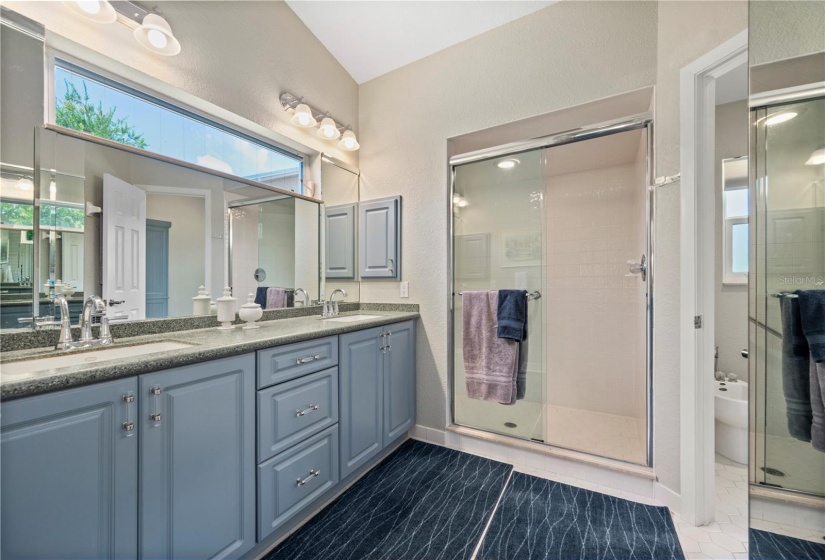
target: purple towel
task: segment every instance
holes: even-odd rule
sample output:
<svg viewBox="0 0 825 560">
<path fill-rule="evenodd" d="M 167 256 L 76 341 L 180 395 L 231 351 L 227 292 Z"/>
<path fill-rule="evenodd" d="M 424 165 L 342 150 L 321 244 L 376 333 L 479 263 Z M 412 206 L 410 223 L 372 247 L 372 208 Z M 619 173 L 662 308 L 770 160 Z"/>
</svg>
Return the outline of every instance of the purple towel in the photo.
<svg viewBox="0 0 825 560">
<path fill-rule="evenodd" d="M 285 308 L 287 303 L 287 290 L 280 288 L 267 288 L 266 309 Z"/>
<path fill-rule="evenodd" d="M 475 292 L 466 290 L 463 294 L 463 352 L 466 386 L 469 398 L 505 404 L 514 404 L 517 396 L 516 382 L 519 359 L 519 343 L 511 339 L 497 338 L 497 327 L 498 291 Z"/>
</svg>

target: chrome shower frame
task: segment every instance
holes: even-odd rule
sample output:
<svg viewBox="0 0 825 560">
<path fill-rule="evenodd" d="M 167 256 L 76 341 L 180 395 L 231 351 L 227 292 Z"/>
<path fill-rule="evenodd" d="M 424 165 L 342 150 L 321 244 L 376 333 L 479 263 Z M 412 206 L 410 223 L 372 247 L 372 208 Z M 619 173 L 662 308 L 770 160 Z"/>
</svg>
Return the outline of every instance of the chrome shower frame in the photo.
<svg viewBox="0 0 825 560">
<path fill-rule="evenodd" d="M 456 168 L 462 165 L 594 139 L 625 132 L 644 129 L 647 135 L 646 166 L 646 240 L 647 262 L 646 297 L 646 399 L 647 403 L 646 450 L 646 467 L 653 467 L 653 287 L 655 272 L 655 260 L 653 240 L 655 221 L 655 189 L 653 185 L 653 115 L 647 112 L 534 139 L 512 143 L 457 155 L 449 158 L 449 175 L 450 185 L 446 206 L 450 218 L 448 226 L 449 243 L 448 248 L 449 269 L 447 290 L 448 304 L 448 370 L 450 426 L 460 426 L 487 433 L 493 433 L 474 426 L 464 426 L 455 422 L 455 398 L 454 394 L 455 372 L 455 289 L 455 215 L 453 209 L 453 199 L 455 192 Z M 499 437 L 526 441 L 521 438 L 495 433 Z M 550 444 L 544 444 L 550 447 L 560 447 Z M 607 458 L 619 462 L 622 460 Z"/>
</svg>

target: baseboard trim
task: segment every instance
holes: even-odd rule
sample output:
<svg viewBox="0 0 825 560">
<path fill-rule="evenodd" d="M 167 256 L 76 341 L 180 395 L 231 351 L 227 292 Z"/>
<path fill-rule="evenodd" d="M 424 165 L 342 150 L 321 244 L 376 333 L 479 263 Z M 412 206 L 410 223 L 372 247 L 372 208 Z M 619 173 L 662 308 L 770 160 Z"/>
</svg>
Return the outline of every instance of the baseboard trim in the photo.
<svg viewBox="0 0 825 560">
<path fill-rule="evenodd" d="M 679 514 L 681 511 L 681 495 L 677 493 L 658 482 L 654 482 L 654 497 L 656 501 L 669 508 L 673 512 Z"/>
</svg>

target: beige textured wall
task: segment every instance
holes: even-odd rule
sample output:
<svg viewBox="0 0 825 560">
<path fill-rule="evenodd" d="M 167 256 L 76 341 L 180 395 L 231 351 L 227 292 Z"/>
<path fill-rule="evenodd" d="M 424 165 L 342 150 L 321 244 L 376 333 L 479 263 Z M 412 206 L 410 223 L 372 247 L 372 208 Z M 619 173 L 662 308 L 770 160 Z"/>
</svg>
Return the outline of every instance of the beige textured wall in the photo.
<svg viewBox="0 0 825 560">
<path fill-rule="evenodd" d="M 410 300 L 399 299 L 398 282 L 362 282 L 362 301 L 418 302 L 422 316 L 418 338 L 418 423 L 441 430 L 448 424 L 448 222 L 449 168 L 447 154 L 447 138 L 654 84 L 655 72 L 657 4 L 652 2 L 562 2 L 370 81 L 360 87 L 362 200 L 398 194 L 403 196 L 402 279 L 410 282 Z"/>
<path fill-rule="evenodd" d="M 748 155 L 748 111 L 747 102 L 743 100 L 718 106 L 716 110 L 716 222 L 716 281 L 715 322 L 716 344 L 719 348 L 718 370 L 735 373 L 740 379 L 748 381 L 748 361 L 741 357 L 741 349 L 748 347 L 748 285 L 723 285 L 723 219 L 722 196 L 724 186 L 722 159 Z"/>
<path fill-rule="evenodd" d="M 818 0 L 793 0 L 771 1 L 759 0 L 750 3 L 749 22 L 750 35 L 753 39 L 750 44 L 749 63 L 753 66 L 819 52 L 825 51 L 825 2 Z"/>
<path fill-rule="evenodd" d="M 319 140 L 313 128 L 308 131 L 291 126 L 288 115 L 280 107 L 278 96 L 284 91 L 303 96 L 315 107 L 328 111 L 343 124 L 351 123 L 357 132 L 358 106 L 358 85 L 283 1 L 164 1 L 157 5 L 182 45 L 182 53 L 173 57 L 158 56 L 142 48 L 134 39 L 130 28 L 119 23 L 103 25 L 87 21 L 58 1 L 3 1 L 4 6 L 44 24 L 47 30 L 47 43 L 76 51 L 87 60 L 169 95 L 169 86 L 237 115 L 263 128 L 260 132 L 272 131 L 281 139 L 300 143 L 313 149 L 330 153 L 350 163 L 357 163 L 357 153 L 339 151 L 335 144 Z"/>
<path fill-rule="evenodd" d="M 654 346 L 654 459 L 660 483 L 678 493 L 680 487 L 679 376 L 680 349 L 679 336 L 679 236 L 680 218 L 679 195 L 680 182 L 658 189 L 656 196 L 656 213 L 657 219 L 655 235 L 656 277 L 655 281 Z M 713 2 L 670 1 L 659 3 L 658 28 L 657 84 L 655 118 L 655 147 L 656 177 L 679 173 L 680 144 L 679 139 L 679 103 L 680 69 L 733 36 L 747 28 L 748 2 L 736 0 Z"/>
</svg>

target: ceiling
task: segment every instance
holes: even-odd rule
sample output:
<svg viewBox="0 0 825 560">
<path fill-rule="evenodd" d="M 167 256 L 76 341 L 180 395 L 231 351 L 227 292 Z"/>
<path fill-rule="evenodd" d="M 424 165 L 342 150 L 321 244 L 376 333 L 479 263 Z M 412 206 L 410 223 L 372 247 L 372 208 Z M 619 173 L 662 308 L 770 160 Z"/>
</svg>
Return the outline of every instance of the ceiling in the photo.
<svg viewBox="0 0 825 560">
<path fill-rule="evenodd" d="M 556 0 L 490 0 L 402 1 L 384 2 L 364 0 L 286 0 L 287 4 L 359 84 L 365 82 L 463 41 L 553 4 Z"/>
</svg>

